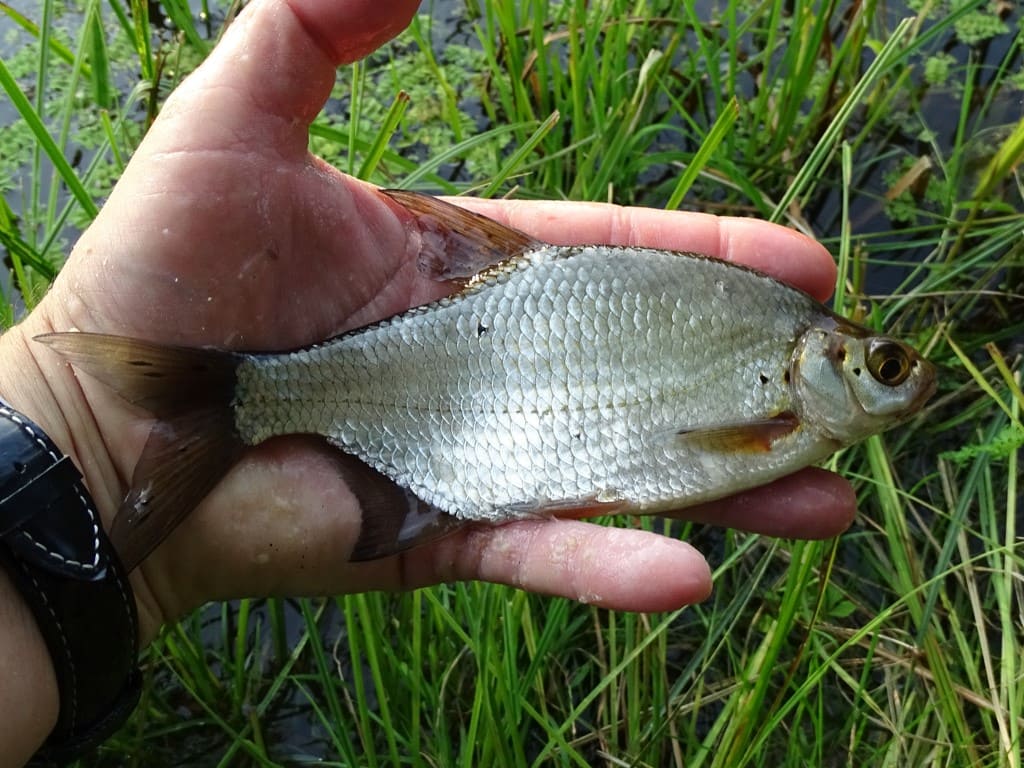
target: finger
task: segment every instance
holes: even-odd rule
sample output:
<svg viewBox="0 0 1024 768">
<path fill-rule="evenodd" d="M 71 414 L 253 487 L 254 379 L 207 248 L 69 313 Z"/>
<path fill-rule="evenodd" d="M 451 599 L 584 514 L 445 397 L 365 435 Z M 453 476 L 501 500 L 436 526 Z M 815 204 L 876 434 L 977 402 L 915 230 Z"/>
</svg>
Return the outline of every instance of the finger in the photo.
<svg viewBox="0 0 1024 768">
<path fill-rule="evenodd" d="M 837 535 L 848 528 L 856 515 L 856 497 L 849 482 L 835 474 L 818 468 L 807 468 L 763 486 L 739 493 L 724 499 L 684 509 L 669 515 L 676 518 L 750 531 L 772 536 L 806 539 L 823 539 Z"/>
<path fill-rule="evenodd" d="M 560 244 L 580 244 L 599 243 L 640 246 L 704 254 L 752 267 L 793 285 L 823 301 L 832 293 L 837 275 L 834 260 L 822 245 L 793 230 L 759 220 L 596 203 L 484 200 L 454 197 L 453 202 L 496 219 L 545 241 Z"/>
<path fill-rule="evenodd" d="M 201 601 L 251 595 L 337 594 L 372 589 L 408 589 L 453 580 L 481 579 L 621 610 L 651 611 L 671 609 L 705 599 L 711 588 L 709 569 L 702 556 L 686 543 L 648 532 L 605 527 L 574 520 L 521 521 L 499 526 L 475 525 L 399 556 L 363 563 L 346 562 L 346 557 L 358 535 L 361 513 L 354 495 L 339 482 L 333 457 L 312 440 L 288 438 L 258 447 L 227 475 L 218 493 L 208 498 L 141 567 L 154 594 L 172 595 L 176 602 L 162 605 L 163 616 L 177 617 Z"/>
<path fill-rule="evenodd" d="M 538 593 L 569 598 L 611 609 L 646 612 L 669 610 L 704 600 L 711 592 L 710 570 L 702 555 L 686 543 L 644 531 L 605 527 L 578 520 L 521 521 L 496 527 L 481 526 L 448 538 L 425 550 L 406 555 L 401 587 L 412 588 L 438 582 L 474 579 L 504 584 Z"/>
<path fill-rule="evenodd" d="M 390 0 L 384 3 L 377 0 L 288 0 L 288 4 L 311 38 L 319 43 L 335 65 L 350 63 L 366 56 L 397 35 L 407 26 L 419 6 L 418 0 Z"/>
</svg>

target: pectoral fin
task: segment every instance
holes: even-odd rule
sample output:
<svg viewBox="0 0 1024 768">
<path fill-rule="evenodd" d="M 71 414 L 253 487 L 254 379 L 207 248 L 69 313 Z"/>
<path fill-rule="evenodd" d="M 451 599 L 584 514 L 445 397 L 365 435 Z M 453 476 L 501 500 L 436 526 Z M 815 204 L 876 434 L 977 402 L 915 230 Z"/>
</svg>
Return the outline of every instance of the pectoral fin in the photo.
<svg viewBox="0 0 1024 768">
<path fill-rule="evenodd" d="M 412 214 L 414 224 L 420 233 L 422 242 L 418 265 L 420 272 L 429 278 L 439 281 L 465 280 L 527 251 L 540 247 L 543 243 L 517 230 L 501 224 L 489 218 L 431 196 L 403 190 L 389 189 L 381 191 Z"/>
<path fill-rule="evenodd" d="M 710 451 L 726 453 L 739 452 L 769 452 L 776 441 L 796 431 L 800 425 L 800 421 L 796 414 L 790 411 L 785 411 L 773 416 L 761 419 L 732 423 L 727 423 L 683 429 L 675 435 L 675 440 Z"/>
<path fill-rule="evenodd" d="M 349 558 L 350 562 L 362 562 L 387 557 L 443 537 L 465 525 L 467 521 L 454 517 L 420 499 L 411 492 L 357 458 L 340 452 L 337 456 L 337 464 L 344 479 L 360 505 L 362 517 L 359 537 Z"/>
</svg>

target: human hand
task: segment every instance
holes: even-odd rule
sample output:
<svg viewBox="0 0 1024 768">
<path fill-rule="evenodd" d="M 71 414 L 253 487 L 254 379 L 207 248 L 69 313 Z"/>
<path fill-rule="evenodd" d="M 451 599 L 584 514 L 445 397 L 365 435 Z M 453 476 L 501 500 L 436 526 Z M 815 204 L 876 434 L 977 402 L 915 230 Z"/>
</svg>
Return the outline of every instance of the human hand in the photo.
<svg viewBox="0 0 1024 768">
<path fill-rule="evenodd" d="M 73 328 L 149 339 L 157 342 L 268 351 L 299 347 L 439 297 L 446 289 L 416 271 L 417 246 L 399 213 L 369 186 L 345 176 L 307 153 L 307 127 L 330 92 L 336 65 L 364 55 L 406 25 L 418 2 L 375 3 L 357 0 L 258 0 L 243 12 L 206 63 L 172 95 L 99 216 L 82 237 L 50 294 L 23 324 L 2 338 L 0 390 L 75 457 L 108 527 L 152 423 L 92 380 L 75 376 L 51 351 L 29 341 L 35 334 Z M 641 531 L 605 528 L 573 520 L 530 521 L 468 530 L 396 557 L 369 563 L 346 562 L 359 530 L 361 512 L 321 441 L 296 436 L 253 448 L 200 507 L 132 575 L 145 643 L 160 626 L 205 601 L 245 595 L 324 594 L 413 587 L 457 579 L 484 579 L 628 610 L 661 610 L 700 600 L 710 591 L 710 573 L 702 557 L 685 543 Z M 458 201 L 548 242 L 614 242 L 700 252 L 756 266 L 823 298 L 832 288 L 835 267 L 822 247 L 788 230 L 755 221 L 589 204 Z M 686 510 L 679 516 L 775 535 L 818 537 L 839 533 L 851 520 L 855 501 L 846 481 L 812 468 L 732 499 Z M 37 366 L 41 374 L 34 385 L 13 377 L 17 359 Z"/>
</svg>

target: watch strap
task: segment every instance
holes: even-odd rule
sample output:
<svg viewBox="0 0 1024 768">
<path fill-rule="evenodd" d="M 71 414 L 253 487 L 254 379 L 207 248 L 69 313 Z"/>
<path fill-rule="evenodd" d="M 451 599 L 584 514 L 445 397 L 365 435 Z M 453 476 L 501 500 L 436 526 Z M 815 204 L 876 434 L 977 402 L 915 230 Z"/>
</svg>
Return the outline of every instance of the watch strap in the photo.
<svg viewBox="0 0 1024 768">
<path fill-rule="evenodd" d="M 34 615 L 52 658 L 60 695 L 59 721 L 36 759 L 46 764 L 71 760 L 104 740 L 122 724 L 139 700 L 140 680 L 137 664 L 138 624 L 134 598 L 126 574 L 104 531 L 98 513 L 76 467 L 34 423 L 0 400 L 0 565 L 5 566 Z"/>
</svg>

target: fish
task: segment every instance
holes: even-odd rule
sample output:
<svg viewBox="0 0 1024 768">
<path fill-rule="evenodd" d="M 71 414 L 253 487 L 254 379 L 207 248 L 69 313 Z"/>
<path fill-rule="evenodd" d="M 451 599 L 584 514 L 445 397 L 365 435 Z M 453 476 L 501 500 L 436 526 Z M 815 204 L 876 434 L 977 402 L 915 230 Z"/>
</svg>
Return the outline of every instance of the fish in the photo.
<svg viewBox="0 0 1024 768">
<path fill-rule="evenodd" d="M 110 533 L 127 569 L 132 570 L 208 495 L 247 448 L 286 434 L 318 434 L 334 447 L 337 466 L 362 508 L 361 530 L 349 560 L 363 561 L 392 556 L 471 524 L 588 514 L 657 514 L 713 500 L 776 480 L 915 415 L 936 390 L 936 369 L 911 346 L 838 315 L 802 291 L 752 269 L 698 254 L 629 246 L 553 245 L 435 197 L 401 190 L 381 191 L 403 209 L 424 238 L 417 269 L 454 287 L 449 296 L 304 348 L 283 353 L 169 346 L 113 335 L 68 331 L 36 337 L 79 370 L 103 382 L 156 419 Z"/>
</svg>

